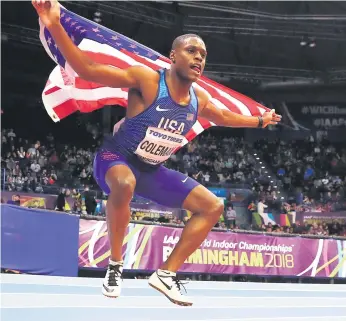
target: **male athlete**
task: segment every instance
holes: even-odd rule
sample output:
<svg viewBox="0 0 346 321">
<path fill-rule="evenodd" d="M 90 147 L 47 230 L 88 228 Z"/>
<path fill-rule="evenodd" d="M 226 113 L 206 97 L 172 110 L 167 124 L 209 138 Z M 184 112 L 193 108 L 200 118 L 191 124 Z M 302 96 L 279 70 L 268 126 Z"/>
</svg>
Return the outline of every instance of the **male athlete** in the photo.
<svg viewBox="0 0 346 321">
<path fill-rule="evenodd" d="M 239 127 L 262 127 L 279 122 L 282 118 L 272 111 L 264 113 L 262 117 L 245 116 L 225 110 L 219 110 L 210 102 L 205 92 L 191 86 L 202 75 L 207 55 L 205 44 L 199 36 L 189 34 L 178 37 L 173 43 L 170 57 L 172 64 L 170 70 L 161 70 L 157 72 L 143 66 L 134 66 L 124 70 L 94 62 L 73 43 L 60 23 L 60 8 L 57 2 L 36 0 L 32 2 L 41 20 L 49 30 L 62 54 L 76 73 L 86 80 L 116 88 L 129 88 L 126 118 L 111 138 L 106 140 L 96 155 L 94 162 L 94 175 L 100 187 L 109 195 L 106 208 L 109 240 L 111 247 L 111 254 L 107 271 L 102 290 L 103 294 L 110 297 L 118 297 L 121 291 L 123 266 L 122 257 L 122 244 L 131 215 L 129 205 L 134 193 L 168 207 L 187 209 L 194 214 L 185 227 L 179 241 L 168 259 L 149 279 L 149 284 L 162 293 L 173 303 L 181 305 L 192 305 L 192 301 L 180 292 L 180 284 L 175 274 L 183 263 L 199 246 L 223 213 L 223 205 L 216 196 L 193 179 L 181 173 L 168 169 L 162 165 L 182 143 L 185 135 L 192 127 L 199 115 L 220 126 Z"/>
</svg>

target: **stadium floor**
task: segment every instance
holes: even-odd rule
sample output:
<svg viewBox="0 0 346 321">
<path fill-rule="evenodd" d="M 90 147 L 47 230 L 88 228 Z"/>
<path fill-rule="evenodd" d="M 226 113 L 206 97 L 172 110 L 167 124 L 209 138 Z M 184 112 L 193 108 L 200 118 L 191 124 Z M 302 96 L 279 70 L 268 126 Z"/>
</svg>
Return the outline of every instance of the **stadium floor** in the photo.
<svg viewBox="0 0 346 321">
<path fill-rule="evenodd" d="M 164 297 L 149 287 L 146 280 L 124 280 L 123 297 L 116 299 L 110 299 L 100 295 L 102 279 L 76 278 L 1 274 L 1 321 L 24 321 L 75 321 L 116 320 L 123 321 L 172 320 L 249 321 L 312 321 L 316 320 L 335 321 L 346 321 L 346 285 L 286 284 L 203 282 L 190 282 L 187 286 L 188 293 L 195 299 L 195 304 L 191 307 L 179 307 L 172 304 Z"/>
</svg>

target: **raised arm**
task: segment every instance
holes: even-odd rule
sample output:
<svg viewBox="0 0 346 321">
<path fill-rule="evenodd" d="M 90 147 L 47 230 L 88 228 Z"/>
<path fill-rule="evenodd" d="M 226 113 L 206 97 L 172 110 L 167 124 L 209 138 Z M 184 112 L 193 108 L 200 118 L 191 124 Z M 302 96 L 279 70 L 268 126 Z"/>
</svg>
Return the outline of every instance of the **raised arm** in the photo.
<svg viewBox="0 0 346 321">
<path fill-rule="evenodd" d="M 209 100 L 209 99 L 205 93 L 199 90 L 199 102 L 200 106 L 199 111 L 199 116 L 203 117 L 219 126 L 232 127 L 245 127 L 254 128 L 259 127 L 264 128 L 270 125 L 275 125 L 281 121 L 281 116 L 277 114 L 273 110 L 270 112 L 266 112 L 261 116 L 248 116 L 232 112 L 228 110 L 223 110 L 219 109 L 213 104 Z"/>
<path fill-rule="evenodd" d="M 34 0 L 32 3 L 40 18 L 51 34 L 60 51 L 66 60 L 76 73 L 82 78 L 86 80 L 102 84 L 110 87 L 121 88 L 135 88 L 139 89 L 141 81 L 148 77 L 148 74 L 153 73 L 153 70 L 140 66 L 134 66 L 123 70 L 107 65 L 97 63 L 90 58 L 74 44 L 67 34 L 60 22 L 60 4 L 56 1 Z"/>
</svg>

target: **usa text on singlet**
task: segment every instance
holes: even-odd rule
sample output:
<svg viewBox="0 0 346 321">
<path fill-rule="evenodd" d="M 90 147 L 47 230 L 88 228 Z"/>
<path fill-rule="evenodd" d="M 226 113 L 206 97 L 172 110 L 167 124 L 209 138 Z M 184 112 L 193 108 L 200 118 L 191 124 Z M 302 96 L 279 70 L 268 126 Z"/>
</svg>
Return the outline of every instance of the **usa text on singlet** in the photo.
<svg viewBox="0 0 346 321">
<path fill-rule="evenodd" d="M 183 142 L 184 136 L 177 134 L 158 128 L 153 127 L 149 127 L 146 132 L 144 139 L 140 142 L 135 152 L 141 160 L 147 163 L 152 165 L 156 165 L 161 163 L 167 160 L 174 152 L 177 148 L 181 147 Z"/>
</svg>

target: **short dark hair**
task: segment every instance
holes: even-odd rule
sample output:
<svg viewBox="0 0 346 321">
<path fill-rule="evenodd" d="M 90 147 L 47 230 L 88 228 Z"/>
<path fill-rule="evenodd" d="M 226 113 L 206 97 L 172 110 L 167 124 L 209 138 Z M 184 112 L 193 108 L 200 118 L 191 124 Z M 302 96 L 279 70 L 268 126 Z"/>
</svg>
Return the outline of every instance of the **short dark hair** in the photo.
<svg viewBox="0 0 346 321">
<path fill-rule="evenodd" d="M 183 43 L 186 39 L 191 38 L 197 38 L 203 41 L 203 40 L 199 35 L 195 34 L 183 34 L 185 35 L 178 36 L 173 42 L 172 46 L 172 50 L 174 49 Z"/>
</svg>

